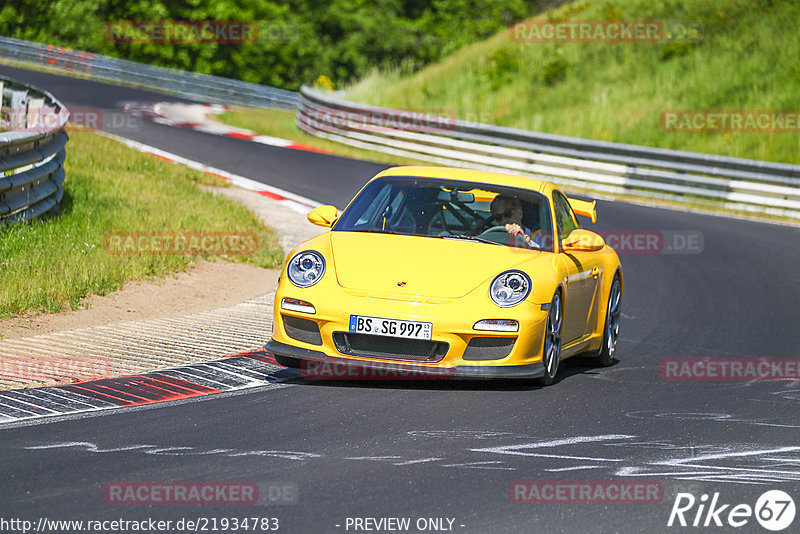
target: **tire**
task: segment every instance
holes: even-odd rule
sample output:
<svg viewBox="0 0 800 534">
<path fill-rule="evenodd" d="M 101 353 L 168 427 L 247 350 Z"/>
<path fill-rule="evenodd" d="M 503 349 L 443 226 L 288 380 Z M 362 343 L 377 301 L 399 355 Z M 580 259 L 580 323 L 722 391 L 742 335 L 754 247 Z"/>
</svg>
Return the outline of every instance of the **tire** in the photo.
<svg viewBox="0 0 800 534">
<path fill-rule="evenodd" d="M 619 326 L 621 311 L 621 298 L 622 294 L 620 277 L 616 272 L 610 288 L 606 315 L 603 332 L 603 342 L 601 348 L 597 351 L 595 355 L 598 365 L 602 367 L 608 367 L 613 363 L 616 353 L 616 346 L 619 335 Z"/>
<path fill-rule="evenodd" d="M 545 327 L 543 349 L 542 362 L 544 366 L 544 375 L 539 379 L 539 383 L 543 386 L 548 386 L 554 383 L 559 370 L 561 346 L 562 342 L 563 314 L 563 309 L 561 296 L 559 292 L 556 292 L 551 303 Z"/>
</svg>

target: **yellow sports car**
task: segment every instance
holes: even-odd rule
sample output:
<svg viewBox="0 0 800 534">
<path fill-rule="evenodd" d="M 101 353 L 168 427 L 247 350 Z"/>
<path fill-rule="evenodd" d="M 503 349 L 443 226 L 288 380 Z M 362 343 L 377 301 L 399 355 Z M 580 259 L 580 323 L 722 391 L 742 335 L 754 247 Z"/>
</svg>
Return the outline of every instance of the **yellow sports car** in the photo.
<svg viewBox="0 0 800 534">
<path fill-rule="evenodd" d="M 274 333 L 265 348 L 282 366 L 306 369 L 309 376 L 331 366 L 361 370 L 349 376 L 461 377 L 474 378 L 509 377 L 537 378 L 546 386 L 555 381 L 561 360 L 579 353 L 592 353 L 603 367 L 612 364 L 618 337 L 623 280 L 620 259 L 598 234 L 580 228 L 575 212 L 596 221 L 595 203 L 571 199 L 550 183 L 508 174 L 435 167 L 393 167 L 378 174 L 365 185 L 339 217 L 334 206 L 320 206 L 307 215 L 310 222 L 332 230 L 299 245 L 284 261 L 275 299 Z"/>
</svg>

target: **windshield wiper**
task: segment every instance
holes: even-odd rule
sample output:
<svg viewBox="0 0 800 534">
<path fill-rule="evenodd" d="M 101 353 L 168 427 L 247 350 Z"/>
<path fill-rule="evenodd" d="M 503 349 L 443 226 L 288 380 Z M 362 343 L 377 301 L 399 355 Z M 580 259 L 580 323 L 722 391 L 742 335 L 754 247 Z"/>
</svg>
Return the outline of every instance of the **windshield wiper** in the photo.
<svg viewBox="0 0 800 534">
<path fill-rule="evenodd" d="M 399 235 L 401 233 L 391 230 L 387 229 L 383 230 L 375 229 L 361 229 L 357 230 L 352 230 L 354 231 L 366 233 L 390 234 L 397 234 Z"/>
<path fill-rule="evenodd" d="M 438 237 L 444 239 L 467 240 L 496 245 L 503 246 L 502 244 L 476 236 L 472 236 L 462 234 L 458 235 L 451 235 L 431 236 L 434 237 Z"/>
</svg>

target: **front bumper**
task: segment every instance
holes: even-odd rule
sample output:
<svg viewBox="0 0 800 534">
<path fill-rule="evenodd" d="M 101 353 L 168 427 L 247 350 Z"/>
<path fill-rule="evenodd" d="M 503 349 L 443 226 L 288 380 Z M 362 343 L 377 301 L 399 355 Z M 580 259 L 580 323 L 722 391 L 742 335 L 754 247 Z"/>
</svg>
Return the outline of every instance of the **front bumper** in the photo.
<svg viewBox="0 0 800 534">
<path fill-rule="evenodd" d="M 301 375 L 310 378 L 343 378 L 426 379 L 437 378 L 446 379 L 450 378 L 465 379 L 516 378 L 524 379 L 543 377 L 544 368 L 541 362 L 519 365 L 458 365 L 453 367 L 427 366 L 404 362 L 392 362 L 333 357 L 319 351 L 294 346 L 271 339 L 265 346 L 265 351 L 272 355 L 292 358 L 301 362 Z M 356 370 L 352 374 L 347 370 Z"/>
</svg>

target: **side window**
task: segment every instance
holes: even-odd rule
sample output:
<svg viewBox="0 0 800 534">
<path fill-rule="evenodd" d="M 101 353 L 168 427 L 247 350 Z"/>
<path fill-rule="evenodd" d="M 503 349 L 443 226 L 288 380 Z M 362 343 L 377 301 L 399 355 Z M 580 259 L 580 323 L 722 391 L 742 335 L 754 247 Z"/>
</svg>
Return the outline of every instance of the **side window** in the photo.
<svg viewBox="0 0 800 534">
<path fill-rule="evenodd" d="M 372 220 L 375 225 L 375 222 L 379 216 L 378 210 L 384 207 L 391 193 L 392 188 L 391 184 L 386 184 L 375 194 L 374 198 L 370 199 L 365 196 L 365 201 L 369 202 L 359 219 L 352 225 L 357 229 L 364 229 Z"/>
<path fill-rule="evenodd" d="M 559 191 L 553 191 L 553 198 L 558 230 L 559 235 L 561 239 L 565 238 L 575 229 L 579 228 L 577 221 L 567 200 Z"/>
</svg>

